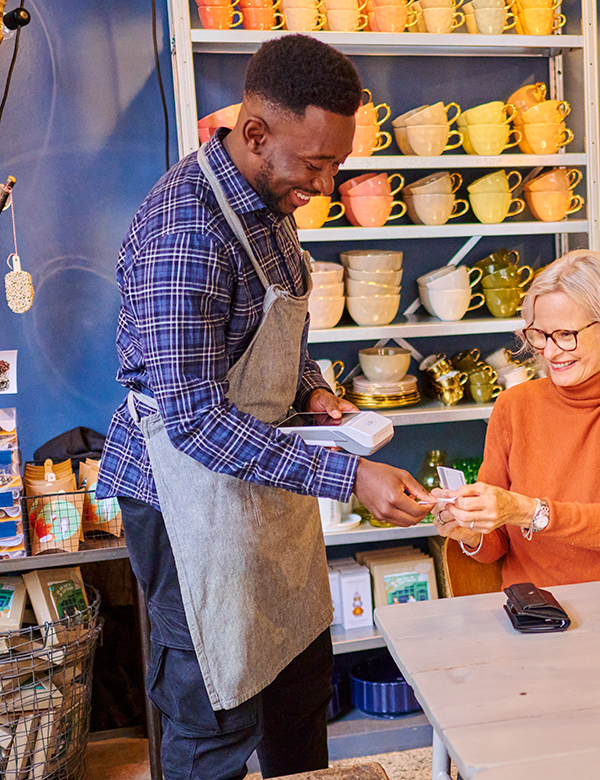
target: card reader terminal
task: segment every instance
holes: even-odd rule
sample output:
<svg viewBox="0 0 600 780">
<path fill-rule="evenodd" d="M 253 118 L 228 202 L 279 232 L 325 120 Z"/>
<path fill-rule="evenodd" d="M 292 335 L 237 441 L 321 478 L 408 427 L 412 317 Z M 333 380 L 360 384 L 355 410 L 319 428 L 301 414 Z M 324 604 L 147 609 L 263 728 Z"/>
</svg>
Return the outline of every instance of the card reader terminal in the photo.
<svg viewBox="0 0 600 780">
<path fill-rule="evenodd" d="M 285 433 L 294 433 L 300 436 L 308 446 L 338 447 L 353 454 L 364 456 L 374 453 L 393 438 L 394 430 L 392 422 L 381 414 L 369 411 L 344 413 L 341 418 L 336 420 L 323 413 L 298 413 L 279 423 L 277 427 Z"/>
</svg>

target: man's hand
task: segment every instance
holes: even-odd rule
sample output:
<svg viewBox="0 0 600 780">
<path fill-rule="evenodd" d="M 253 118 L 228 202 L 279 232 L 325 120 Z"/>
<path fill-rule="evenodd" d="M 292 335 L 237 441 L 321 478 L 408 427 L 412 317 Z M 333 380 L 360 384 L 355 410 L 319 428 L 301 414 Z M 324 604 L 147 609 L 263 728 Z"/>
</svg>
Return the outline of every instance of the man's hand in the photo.
<svg viewBox="0 0 600 780">
<path fill-rule="evenodd" d="M 377 463 L 361 458 L 355 479 L 354 492 L 357 497 L 376 519 L 402 527 L 406 527 L 414 525 L 426 517 L 435 504 L 435 500 L 407 471 L 385 464 Z M 421 505 L 408 495 L 406 491 L 420 500 L 428 501 L 428 505 Z"/>
<path fill-rule="evenodd" d="M 321 413 L 325 414 L 333 419 L 341 420 L 342 414 L 346 412 L 359 412 L 358 408 L 350 402 L 336 396 L 332 393 L 324 389 L 317 389 L 309 396 L 306 411 L 316 413 Z"/>
</svg>

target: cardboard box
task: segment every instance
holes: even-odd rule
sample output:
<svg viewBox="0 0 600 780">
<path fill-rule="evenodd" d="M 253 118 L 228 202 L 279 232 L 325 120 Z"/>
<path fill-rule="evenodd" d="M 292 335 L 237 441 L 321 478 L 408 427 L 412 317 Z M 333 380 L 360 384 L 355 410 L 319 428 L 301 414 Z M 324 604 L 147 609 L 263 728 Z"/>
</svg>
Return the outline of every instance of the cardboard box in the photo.
<svg viewBox="0 0 600 780">
<path fill-rule="evenodd" d="M 333 616 L 332 625 L 338 625 L 342 624 L 342 610 L 340 586 L 340 575 L 338 571 L 329 568 L 329 582 L 333 607 Z"/>
<path fill-rule="evenodd" d="M 40 717 L 36 714 L 27 713 L 21 716 L 17 723 L 12 744 L 8 758 L 4 778 L 7 780 L 25 780 L 29 775 L 29 767 L 36 738 L 36 727 Z"/>
<path fill-rule="evenodd" d="M 342 607 L 342 623 L 345 630 L 355 628 L 365 627 L 373 625 L 373 612 L 371 588 L 371 580 L 369 571 L 365 566 L 340 570 L 340 588 Z"/>
<path fill-rule="evenodd" d="M 434 599 L 438 598 L 433 560 L 425 555 L 414 558 L 403 558 L 399 560 L 377 563 L 370 567 L 373 579 L 373 591 L 375 607 L 410 601 L 418 601 Z"/>
<path fill-rule="evenodd" d="M 42 626 L 46 623 L 57 622 L 68 616 L 74 617 L 88 607 L 88 603 L 80 567 L 63 568 L 36 570 L 24 573 L 23 577 L 27 590 L 38 624 Z"/>
<path fill-rule="evenodd" d="M 0 576 L 0 632 L 17 631 L 21 628 L 25 609 L 25 603 L 27 594 L 24 582 L 22 576 Z"/>
</svg>

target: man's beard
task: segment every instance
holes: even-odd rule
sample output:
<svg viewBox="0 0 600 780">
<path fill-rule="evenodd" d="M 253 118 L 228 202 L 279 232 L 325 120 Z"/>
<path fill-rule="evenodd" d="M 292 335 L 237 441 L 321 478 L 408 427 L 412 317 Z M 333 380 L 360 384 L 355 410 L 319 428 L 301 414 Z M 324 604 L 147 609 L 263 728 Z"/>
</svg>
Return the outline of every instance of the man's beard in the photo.
<svg viewBox="0 0 600 780">
<path fill-rule="evenodd" d="M 273 191 L 271 185 L 273 170 L 273 166 L 269 161 L 263 160 L 262 166 L 258 172 L 255 179 L 254 188 L 264 204 L 269 210 L 278 216 L 286 216 L 285 212 L 283 212 L 280 205 L 281 199 Z"/>
</svg>

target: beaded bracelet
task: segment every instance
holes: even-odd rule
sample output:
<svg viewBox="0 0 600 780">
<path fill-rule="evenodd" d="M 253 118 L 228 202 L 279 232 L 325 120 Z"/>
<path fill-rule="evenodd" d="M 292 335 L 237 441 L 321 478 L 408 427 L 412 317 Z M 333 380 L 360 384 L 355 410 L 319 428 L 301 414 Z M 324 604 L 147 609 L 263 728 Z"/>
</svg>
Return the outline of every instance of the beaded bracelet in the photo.
<svg viewBox="0 0 600 780">
<path fill-rule="evenodd" d="M 483 542 L 484 537 L 483 532 L 480 536 L 480 540 L 478 545 L 476 549 L 470 551 L 466 549 L 462 540 L 459 541 L 460 546 L 464 554 L 470 557 L 478 553 L 481 549 Z"/>
</svg>

